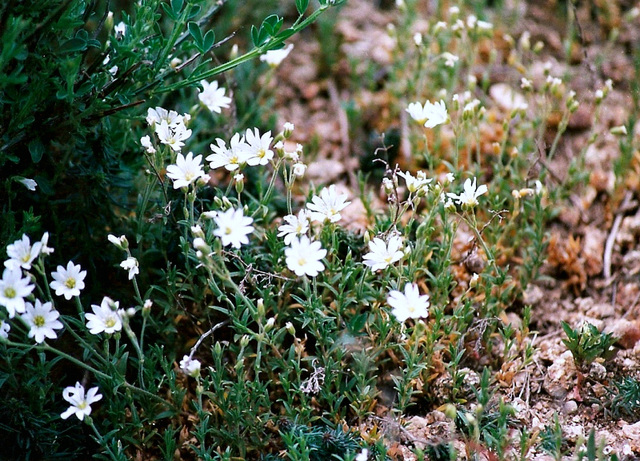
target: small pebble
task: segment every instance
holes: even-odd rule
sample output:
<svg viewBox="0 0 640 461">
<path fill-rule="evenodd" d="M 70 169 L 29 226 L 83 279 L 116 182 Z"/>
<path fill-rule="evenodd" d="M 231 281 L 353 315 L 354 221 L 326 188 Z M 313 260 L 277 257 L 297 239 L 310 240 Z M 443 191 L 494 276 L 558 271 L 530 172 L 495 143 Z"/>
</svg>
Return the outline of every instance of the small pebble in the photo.
<svg viewBox="0 0 640 461">
<path fill-rule="evenodd" d="M 568 400 L 564 405 L 564 412 L 567 414 L 572 414 L 576 412 L 578 408 L 578 407 L 577 403 L 573 400 Z"/>
</svg>

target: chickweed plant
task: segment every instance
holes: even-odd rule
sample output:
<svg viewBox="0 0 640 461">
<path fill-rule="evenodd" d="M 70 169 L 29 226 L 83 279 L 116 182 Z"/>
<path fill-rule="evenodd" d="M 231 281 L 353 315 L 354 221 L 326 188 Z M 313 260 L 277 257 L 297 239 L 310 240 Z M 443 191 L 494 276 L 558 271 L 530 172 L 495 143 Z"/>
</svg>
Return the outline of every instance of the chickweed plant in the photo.
<svg viewBox="0 0 640 461">
<path fill-rule="evenodd" d="M 269 14 L 241 40 L 223 26 L 224 39 L 213 28 L 228 2 L 143 0 L 114 15 L 101 3 L 69 0 L 50 8 L 37 4 L 2 10 L 3 48 L 0 58 L 3 116 L 0 152 L 6 202 L 2 232 L 6 254 L 0 286 L 0 387 L 6 397 L 0 405 L 0 429 L 13 444 L 3 444 L 7 457 L 122 460 L 138 458 L 225 460 L 239 459 L 386 460 L 382 427 L 359 431 L 381 411 L 401 423 L 411 413 L 443 407 L 469 445 L 465 457 L 483 454 L 500 460 L 527 451 L 533 440 L 513 419 L 515 410 L 491 390 L 498 384 L 515 387 L 513 377 L 531 363 L 530 307 L 521 305 L 523 290 L 538 277 L 548 240 L 544 227 L 582 169 L 578 157 L 574 176 L 557 179 L 547 167 L 579 101 L 549 65 L 540 79 L 531 68 L 542 46 L 505 36 L 506 50 L 483 52 L 496 31 L 490 17 L 479 18 L 461 7 L 439 8 L 425 33 L 413 33 L 418 12 L 416 0 L 398 1 L 397 24 L 389 29 L 397 48 L 385 86 L 392 96 L 390 113 L 405 134 L 397 158 L 375 159 L 384 168 L 381 184 L 360 176 L 360 197 L 341 184 L 313 184 L 305 179 L 308 147 L 295 143 L 295 119 L 277 126 L 266 114 L 269 86 L 259 88 L 252 108 L 249 83 L 278 78 L 274 70 L 293 52 L 292 37 L 339 1 L 296 0 L 293 19 Z M 477 63 L 509 65 L 519 76 L 498 88 L 473 70 Z M 364 203 L 366 229 L 356 233 L 345 226 L 357 199 Z M 552 145 L 543 145 L 551 111 L 561 114 Z M 506 309 L 521 313 L 521 325 L 508 322 Z M 88 194 L 78 211 L 70 197 Z M 462 454 L 443 441 L 450 460 Z M 451 384 L 439 392 L 434 384 L 441 377 Z M 466 379 L 471 372 L 482 374 L 478 384 Z M 29 71 L 35 67 L 46 70 L 38 80 Z M 374 195 L 383 195 L 387 203 L 377 207 Z M 601 101 L 611 87 L 603 83 Z"/>
</svg>

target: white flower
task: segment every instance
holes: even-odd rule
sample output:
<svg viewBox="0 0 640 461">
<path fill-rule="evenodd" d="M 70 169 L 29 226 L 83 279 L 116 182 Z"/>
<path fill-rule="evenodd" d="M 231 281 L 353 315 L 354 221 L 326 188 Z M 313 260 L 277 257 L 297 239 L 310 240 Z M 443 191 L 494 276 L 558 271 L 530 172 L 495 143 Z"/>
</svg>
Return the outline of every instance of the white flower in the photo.
<svg viewBox="0 0 640 461">
<path fill-rule="evenodd" d="M 312 241 L 305 235 L 299 238 L 296 237 L 292 239 L 291 246 L 285 249 L 285 254 L 287 267 L 298 276 L 307 275 L 314 277 L 325 268 L 321 260 L 327 255 L 327 250 L 321 247 L 321 242 L 317 241 Z"/>
<path fill-rule="evenodd" d="M 233 171 L 237 169 L 246 162 L 251 155 L 249 146 L 237 132 L 231 139 L 229 148 L 227 148 L 225 141 L 219 138 L 216 139 L 217 145 L 209 144 L 213 153 L 205 158 L 210 162 L 210 168 L 215 169 L 223 167 L 229 171 Z"/>
<path fill-rule="evenodd" d="M 81 270 L 81 265 L 76 265 L 71 261 L 69 261 L 66 268 L 60 265 L 57 267 L 57 271 L 51 274 L 53 280 L 50 284 L 50 287 L 55 290 L 55 294 L 58 296 L 64 296 L 68 301 L 74 296 L 79 296 L 81 291 L 85 286 L 84 280 L 86 276 L 87 272 Z"/>
<path fill-rule="evenodd" d="M 290 53 L 294 46 L 293 44 L 290 44 L 285 47 L 281 49 L 275 50 L 269 50 L 264 54 L 260 56 L 260 60 L 265 62 L 271 67 L 277 67 Z"/>
<path fill-rule="evenodd" d="M 125 250 L 128 248 L 128 241 L 125 235 L 123 235 L 119 237 L 114 236 L 113 234 L 109 234 L 108 237 L 108 241 L 118 248 L 118 249 Z"/>
<path fill-rule="evenodd" d="M 273 138 L 270 130 L 261 136 L 257 128 L 254 128 L 253 133 L 250 128 L 246 130 L 245 137 L 246 142 L 249 147 L 249 156 L 246 162 L 249 166 L 262 165 L 267 165 L 274 156 L 273 151 L 269 148 Z"/>
<path fill-rule="evenodd" d="M 462 206 L 473 207 L 478 204 L 478 197 L 486 193 L 488 189 L 486 185 L 476 186 L 476 178 L 473 178 L 473 183 L 470 178 L 466 180 L 464 184 L 464 192 L 458 195 L 453 193 L 447 193 L 448 197 Z"/>
<path fill-rule="evenodd" d="M 278 227 L 279 232 L 277 236 L 280 237 L 284 237 L 284 241 L 285 245 L 290 245 L 294 238 L 305 234 L 309 229 L 309 220 L 306 210 L 302 209 L 299 212 L 297 216 L 293 215 L 287 215 L 282 219 L 288 224 L 284 224 Z"/>
<path fill-rule="evenodd" d="M 410 172 L 398 172 L 398 175 L 404 178 L 406 183 L 407 189 L 410 193 L 425 192 L 427 191 L 429 183 L 431 183 L 433 179 L 431 178 L 427 178 L 425 173 L 422 171 L 418 171 L 415 178 Z"/>
<path fill-rule="evenodd" d="M 120 316 L 117 311 L 119 306 L 119 302 L 115 302 L 108 297 L 105 296 L 102 301 L 100 306 L 96 305 L 92 305 L 93 314 L 89 313 L 85 313 L 85 317 L 88 321 L 86 326 L 92 334 L 99 334 L 103 332 L 111 334 L 122 329 L 122 321 Z"/>
<path fill-rule="evenodd" d="M 167 166 L 167 176 L 173 180 L 173 185 L 174 189 L 179 189 L 183 187 L 187 187 L 201 178 L 205 178 L 207 176 L 202 167 L 201 163 L 202 159 L 202 155 L 198 155 L 194 158 L 192 153 L 190 152 L 186 158 L 180 153 L 177 154 L 176 164 Z"/>
<path fill-rule="evenodd" d="M 156 152 L 156 150 L 153 146 L 151 142 L 150 136 L 147 135 L 140 138 L 140 143 L 146 150 L 146 152 L 152 154 Z"/>
<path fill-rule="evenodd" d="M 14 317 L 16 312 L 21 313 L 25 312 L 25 303 L 24 298 L 30 295 L 36 285 L 30 285 L 30 277 L 22 278 L 22 271 L 18 268 L 6 268 L 3 272 L 3 276 L 0 282 L 0 304 L 6 307 L 10 319 Z"/>
<path fill-rule="evenodd" d="M 29 338 L 35 337 L 36 343 L 42 343 L 45 338 L 56 339 L 57 335 L 54 330 L 63 328 L 63 324 L 58 319 L 60 315 L 52 306 L 51 302 L 42 303 L 37 298 L 34 305 L 28 302 L 26 304 L 26 312 L 20 316 L 30 328 L 28 335 Z"/>
<path fill-rule="evenodd" d="M 8 339 L 8 337 L 10 329 L 10 324 L 3 320 L 1 321 L 0 322 L 0 338 L 3 339 Z"/>
<path fill-rule="evenodd" d="M 139 265 L 138 261 L 135 257 L 129 256 L 127 259 L 120 263 L 120 266 L 124 269 L 128 271 L 128 275 L 129 281 L 133 279 L 135 275 L 139 274 Z"/>
<path fill-rule="evenodd" d="M 301 177 L 305 174 L 307 167 L 308 166 L 303 163 L 298 162 L 293 165 L 293 172 L 296 177 Z"/>
<path fill-rule="evenodd" d="M 369 246 L 370 252 L 363 257 L 363 261 L 365 265 L 370 267 L 372 271 L 381 270 L 398 261 L 403 257 L 402 244 L 402 239 L 396 235 L 392 235 L 387 242 L 379 238 L 375 238 L 369 242 Z"/>
<path fill-rule="evenodd" d="M 19 179 L 16 180 L 19 182 L 24 185 L 27 189 L 31 191 L 35 191 L 38 185 L 36 181 L 32 179 L 23 177 Z"/>
<path fill-rule="evenodd" d="M 344 194 L 338 194 L 335 185 L 332 185 L 328 188 L 324 188 L 321 192 L 320 196 L 314 195 L 312 198 L 312 203 L 306 205 L 311 212 L 310 217 L 311 215 L 312 220 L 321 222 L 328 220 L 331 222 L 338 222 L 341 218 L 340 211 L 341 211 L 352 202 L 346 201 L 348 195 Z"/>
<path fill-rule="evenodd" d="M 364 448 L 356 457 L 354 461 L 367 461 L 368 459 L 368 453 L 369 453 L 368 449 Z"/>
<path fill-rule="evenodd" d="M 72 405 L 65 411 L 61 414 L 61 418 L 65 419 L 74 414 L 75 414 L 81 422 L 85 416 L 89 416 L 92 410 L 90 405 L 98 401 L 102 398 L 102 394 L 98 394 L 99 387 L 94 387 L 89 390 L 85 397 L 85 389 L 78 381 L 74 387 L 66 387 L 63 391 L 63 398 Z"/>
<path fill-rule="evenodd" d="M 179 124 L 185 124 L 185 117 L 188 121 L 189 116 L 180 116 L 176 111 L 172 110 L 168 111 L 161 107 L 156 107 L 155 109 L 151 108 L 148 109 L 147 114 L 146 120 L 149 125 L 153 128 L 157 125 L 161 123 L 162 121 L 166 121 L 168 126 L 172 128 L 176 127 Z"/>
<path fill-rule="evenodd" d="M 39 255 L 42 246 L 42 242 L 35 242 L 32 247 L 30 239 L 26 234 L 23 234 L 22 238 L 13 242 L 13 243 L 7 246 L 6 251 L 10 259 L 4 262 L 4 266 L 8 268 L 13 268 L 17 269 L 21 267 L 27 270 L 31 269 L 31 264 L 35 258 Z"/>
<path fill-rule="evenodd" d="M 218 86 L 218 82 L 214 81 L 211 83 L 203 80 L 201 83 L 203 87 L 203 91 L 198 94 L 199 100 L 212 112 L 221 113 L 221 109 L 230 107 L 231 98 L 225 96 L 226 89 Z"/>
<path fill-rule="evenodd" d="M 221 238 L 223 246 L 231 245 L 236 248 L 240 248 L 242 244 L 249 243 L 247 235 L 253 232 L 255 228 L 251 225 L 253 222 L 253 218 L 244 216 L 242 207 L 236 210 L 231 208 L 226 211 L 218 213 L 214 220 L 218 228 L 214 232 L 215 235 Z"/>
<path fill-rule="evenodd" d="M 397 319 L 401 323 L 410 318 L 414 319 L 419 318 L 426 318 L 429 312 L 428 309 L 430 305 L 428 295 L 420 295 L 419 289 L 417 285 L 413 283 L 407 283 L 404 289 L 404 293 L 396 290 L 392 290 L 387 297 L 387 302 L 392 308 L 392 313 Z"/>
<path fill-rule="evenodd" d="M 456 62 L 458 62 L 459 58 L 459 57 L 449 52 L 445 52 L 440 56 L 445 62 L 445 66 L 452 68 L 454 67 Z"/>
<path fill-rule="evenodd" d="M 41 240 L 41 246 L 40 253 L 45 255 L 49 255 L 53 253 L 54 249 L 50 247 L 48 247 L 49 234 L 48 232 L 44 232 L 42 237 Z"/>
<path fill-rule="evenodd" d="M 162 144 L 169 145 L 174 151 L 179 152 L 185 144 L 183 141 L 189 138 L 192 134 L 192 130 L 187 129 L 183 123 L 180 123 L 172 127 L 168 124 L 166 120 L 162 120 L 159 124 L 156 124 L 155 129 L 158 138 Z"/>
<path fill-rule="evenodd" d="M 125 23 L 121 21 L 121 22 L 116 25 L 115 24 L 114 31 L 116 35 L 116 38 L 120 39 L 126 35 L 126 29 L 127 27 Z"/>
<path fill-rule="evenodd" d="M 433 103 L 426 101 L 424 107 L 418 102 L 410 103 L 406 110 L 414 120 L 428 128 L 432 128 L 436 126 L 447 122 L 448 118 L 447 110 L 444 101 L 440 100 L 439 102 Z"/>
<path fill-rule="evenodd" d="M 194 377 L 194 378 L 200 376 L 201 366 L 201 362 L 195 359 L 191 359 L 188 355 L 184 355 L 183 359 L 180 362 L 180 368 L 183 372 L 189 376 Z"/>
</svg>

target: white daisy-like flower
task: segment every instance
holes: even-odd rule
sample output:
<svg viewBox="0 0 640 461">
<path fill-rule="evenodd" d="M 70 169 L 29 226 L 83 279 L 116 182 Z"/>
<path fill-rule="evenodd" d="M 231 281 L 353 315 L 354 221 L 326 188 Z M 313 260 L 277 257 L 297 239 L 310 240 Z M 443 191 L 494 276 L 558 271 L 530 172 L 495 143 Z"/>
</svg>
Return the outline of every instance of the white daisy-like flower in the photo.
<svg viewBox="0 0 640 461">
<path fill-rule="evenodd" d="M 249 147 L 249 157 L 246 162 L 249 166 L 263 165 L 267 165 L 274 156 L 274 152 L 270 149 L 270 145 L 273 140 L 270 130 L 261 136 L 258 129 L 254 128 L 255 130 L 247 129 L 245 133 L 245 139 L 246 143 Z"/>
<path fill-rule="evenodd" d="M 185 124 L 180 123 L 172 127 L 168 124 L 166 120 L 162 120 L 159 124 L 156 124 L 155 129 L 157 136 L 161 143 L 170 146 L 174 152 L 179 152 L 185 144 L 184 141 L 190 137 L 192 133 L 192 130 L 186 128 Z"/>
<path fill-rule="evenodd" d="M 280 237 L 284 237 L 284 241 L 285 245 L 290 245 L 294 238 L 300 236 L 305 235 L 309 229 L 309 223 L 308 212 L 303 209 L 299 211 L 298 215 L 287 215 L 282 219 L 287 223 L 278 227 L 279 232 L 276 236 Z"/>
<path fill-rule="evenodd" d="M 227 148 L 225 141 L 219 138 L 215 139 L 217 144 L 209 144 L 213 153 L 205 158 L 210 162 L 210 168 L 215 169 L 223 167 L 229 171 L 234 171 L 247 162 L 251 155 L 249 145 L 244 141 L 244 137 L 237 133 L 230 139 L 230 146 Z"/>
<path fill-rule="evenodd" d="M 201 362 L 195 359 L 191 359 L 188 355 L 184 355 L 183 359 L 180 362 L 180 369 L 187 375 L 195 378 L 200 375 L 201 367 Z"/>
<path fill-rule="evenodd" d="M 312 203 L 307 204 L 307 209 L 311 211 L 310 216 L 313 221 L 323 222 L 323 221 L 327 220 L 331 222 L 338 222 L 341 218 L 340 212 L 352 202 L 346 200 L 348 195 L 338 193 L 335 185 L 331 185 L 329 188 L 325 188 L 321 191 L 320 196 L 316 195 L 312 197 Z"/>
<path fill-rule="evenodd" d="M 289 55 L 294 46 L 293 44 L 290 44 L 285 47 L 277 50 L 269 50 L 264 54 L 260 56 L 260 60 L 267 63 L 271 67 L 275 67 L 279 66 L 284 59 Z"/>
<path fill-rule="evenodd" d="M 60 315 L 53 307 L 51 302 L 47 302 L 43 304 L 37 298 L 34 305 L 28 302 L 26 304 L 26 312 L 20 316 L 30 328 L 27 336 L 31 338 L 35 337 L 36 343 L 42 343 L 45 338 L 56 339 L 57 335 L 54 330 L 62 329 L 63 325 L 58 319 Z"/>
<path fill-rule="evenodd" d="M 9 259 L 4 262 L 4 266 L 8 268 L 12 268 L 16 269 L 21 268 L 28 270 L 31 270 L 31 264 L 39 254 L 41 250 L 42 244 L 41 242 L 35 242 L 32 246 L 28 235 L 23 234 L 22 238 L 13 242 L 14 243 L 8 245 L 6 249 Z"/>
<path fill-rule="evenodd" d="M 364 448 L 356 457 L 354 461 L 366 461 L 368 460 L 369 450 L 366 448 Z"/>
<path fill-rule="evenodd" d="M 204 88 L 198 95 L 199 100 L 212 112 L 221 113 L 221 109 L 230 107 L 231 98 L 225 96 L 226 89 L 223 87 L 219 87 L 217 81 L 209 82 L 203 80 L 200 82 Z"/>
<path fill-rule="evenodd" d="M 5 268 L 2 279 L 0 279 L 0 304 L 6 307 L 10 319 L 14 317 L 16 312 L 21 313 L 25 312 L 25 297 L 29 296 L 36 286 L 29 283 L 31 282 L 29 277 L 22 278 L 22 271 L 18 268 Z"/>
<path fill-rule="evenodd" d="M 418 171 L 415 177 L 409 172 L 398 172 L 398 175 L 404 178 L 406 183 L 407 189 L 410 193 L 426 192 L 428 189 L 428 185 L 432 182 L 433 178 L 427 178 L 425 173 L 422 171 Z"/>
<path fill-rule="evenodd" d="M 122 329 L 122 320 L 118 312 L 119 302 L 116 302 L 105 296 L 102 301 L 100 306 L 96 305 L 91 305 L 93 313 L 86 313 L 85 317 L 87 320 L 87 327 L 91 333 L 96 335 L 102 333 L 112 334 Z"/>
<path fill-rule="evenodd" d="M 402 238 L 397 235 L 392 235 L 387 242 L 379 238 L 375 238 L 369 242 L 369 246 L 370 252 L 363 256 L 363 263 L 371 268 L 372 271 L 384 269 L 398 261 L 403 257 L 402 244 L 403 246 Z"/>
<path fill-rule="evenodd" d="M 213 234 L 220 237 L 222 242 L 223 246 L 231 245 L 235 248 L 240 248 L 242 244 L 248 244 L 249 241 L 247 236 L 254 231 L 253 222 L 253 218 L 244 215 L 242 207 L 236 210 L 231 208 L 226 211 L 218 213 L 216 217 L 212 218 L 218 227 Z"/>
<path fill-rule="evenodd" d="M 401 323 L 410 318 L 414 319 L 419 318 L 424 318 L 428 317 L 430 304 L 428 295 L 420 295 L 418 286 L 414 283 L 407 283 L 404 289 L 404 293 L 397 290 L 392 290 L 387 297 L 387 302 L 392 308 L 392 313 L 397 319 Z"/>
<path fill-rule="evenodd" d="M 72 405 L 60 415 L 62 419 L 66 419 L 75 414 L 81 422 L 85 416 L 89 416 L 92 410 L 90 405 L 102 399 L 102 395 L 98 393 L 99 389 L 98 387 L 93 387 L 85 394 L 85 389 L 78 381 L 74 387 L 66 387 L 63 391 L 63 398 Z"/>
<path fill-rule="evenodd" d="M 447 110 L 444 101 L 440 100 L 439 102 L 433 103 L 426 101 L 423 107 L 419 102 L 410 103 L 406 110 L 414 120 L 428 128 L 432 128 L 436 126 L 447 122 L 448 118 Z"/>
<path fill-rule="evenodd" d="M 288 268 L 298 276 L 307 275 L 313 277 L 317 276 L 319 272 L 323 271 L 325 267 L 321 260 L 327 255 L 327 250 L 322 248 L 320 241 L 311 241 L 305 234 L 299 238 L 295 237 L 291 242 L 291 246 L 285 249 L 285 260 Z"/>
<path fill-rule="evenodd" d="M 133 279 L 135 275 L 139 274 L 139 265 L 138 260 L 134 257 L 130 256 L 119 264 L 124 269 L 128 271 L 128 275 L 129 281 Z"/>
<path fill-rule="evenodd" d="M 202 160 L 202 155 L 198 155 L 193 158 L 193 153 L 189 152 L 185 158 L 181 153 L 177 154 L 176 164 L 170 165 L 166 168 L 167 176 L 173 180 L 173 185 L 174 189 L 179 189 L 183 187 L 187 187 L 201 178 L 206 178 L 206 174 L 202 168 L 201 162 Z"/>
<path fill-rule="evenodd" d="M 0 339 L 8 339 L 8 337 L 10 329 L 10 324 L 8 323 L 3 320 L 1 321 L 0 322 Z"/>
<path fill-rule="evenodd" d="M 50 287 L 55 290 L 55 294 L 58 296 L 64 296 L 68 301 L 74 296 L 79 296 L 81 291 L 85 286 L 84 280 L 88 272 L 81 270 L 81 265 L 76 265 L 71 261 L 69 261 L 66 268 L 60 265 L 57 267 L 57 271 L 51 274 L 53 280 L 50 284 Z"/>
<path fill-rule="evenodd" d="M 464 191 L 460 194 L 448 193 L 447 196 L 455 202 L 462 206 L 472 208 L 478 204 L 478 197 L 486 193 L 488 190 L 486 185 L 477 186 L 477 181 L 474 176 L 473 181 L 469 178 L 464 182 Z"/>
</svg>

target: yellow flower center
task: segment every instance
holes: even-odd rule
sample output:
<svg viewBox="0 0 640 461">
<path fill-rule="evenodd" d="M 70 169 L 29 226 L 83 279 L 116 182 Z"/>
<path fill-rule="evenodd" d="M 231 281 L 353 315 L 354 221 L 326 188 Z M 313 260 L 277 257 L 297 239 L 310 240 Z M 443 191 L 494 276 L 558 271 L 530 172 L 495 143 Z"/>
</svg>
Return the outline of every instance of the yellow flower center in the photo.
<svg viewBox="0 0 640 461">
<path fill-rule="evenodd" d="M 5 287 L 4 293 L 5 297 L 11 299 L 15 297 L 17 293 L 16 294 L 16 290 L 12 287 L 7 287 L 6 289 Z"/>
<path fill-rule="evenodd" d="M 298 259 L 298 263 L 301 267 L 302 266 L 306 265 L 307 262 L 305 258 L 302 257 Z"/>
<path fill-rule="evenodd" d="M 76 407 L 81 410 L 86 408 L 87 406 L 86 400 L 85 402 L 83 399 L 83 401 L 79 403 Z"/>
<path fill-rule="evenodd" d="M 226 227 L 225 230 L 225 234 L 228 235 L 232 234 L 233 230 L 231 227 Z"/>
<path fill-rule="evenodd" d="M 46 322 L 44 317 L 41 315 L 37 315 L 33 317 L 33 322 L 36 327 L 42 327 L 44 326 Z"/>
<path fill-rule="evenodd" d="M 30 254 L 28 253 L 24 255 L 21 259 L 22 261 L 26 263 L 27 262 L 30 260 Z"/>
<path fill-rule="evenodd" d="M 73 278 L 68 278 L 64 283 L 65 286 L 70 289 L 74 289 L 76 285 L 76 280 Z"/>
<path fill-rule="evenodd" d="M 111 328 L 115 326 L 116 322 L 115 318 L 113 317 L 109 317 L 109 318 L 105 320 L 105 325 L 107 328 Z"/>
</svg>

